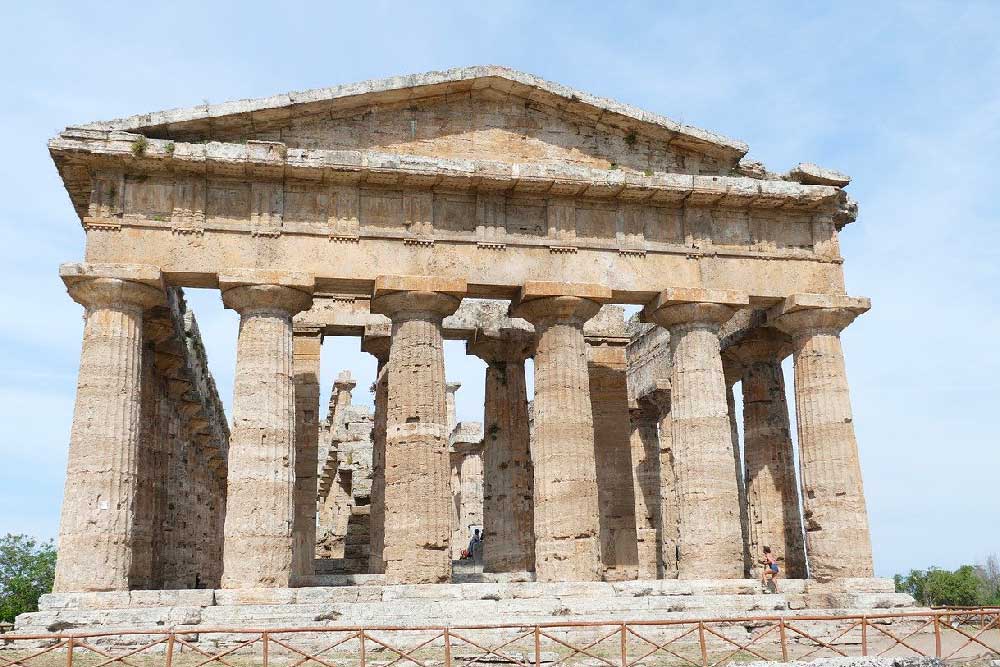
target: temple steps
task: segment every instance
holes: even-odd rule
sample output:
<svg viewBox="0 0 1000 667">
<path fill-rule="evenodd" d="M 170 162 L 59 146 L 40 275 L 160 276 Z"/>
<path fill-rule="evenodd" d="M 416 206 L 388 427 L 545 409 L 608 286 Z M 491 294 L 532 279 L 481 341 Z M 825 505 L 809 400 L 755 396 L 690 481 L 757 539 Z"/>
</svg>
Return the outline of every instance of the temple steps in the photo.
<svg viewBox="0 0 1000 667">
<path fill-rule="evenodd" d="M 913 598 L 894 592 L 891 580 L 870 579 L 828 584 L 799 580 L 782 581 L 782 594 L 763 594 L 756 580 L 670 580 L 542 583 L 530 582 L 410 585 L 378 585 L 379 575 L 354 575 L 359 585 L 272 589 L 157 591 L 47 594 L 41 598 L 39 612 L 18 616 L 16 632 L 24 633 L 177 627 L 194 632 L 208 627 L 376 626 L 467 625 L 572 621 L 611 621 L 796 614 L 807 608 L 821 614 L 912 608 Z"/>
</svg>

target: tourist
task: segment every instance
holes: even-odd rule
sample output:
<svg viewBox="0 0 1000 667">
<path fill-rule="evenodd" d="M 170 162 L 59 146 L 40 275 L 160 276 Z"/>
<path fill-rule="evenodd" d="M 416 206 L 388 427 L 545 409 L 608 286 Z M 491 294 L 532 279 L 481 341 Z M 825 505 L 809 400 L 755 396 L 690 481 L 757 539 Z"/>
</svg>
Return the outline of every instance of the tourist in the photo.
<svg viewBox="0 0 1000 667">
<path fill-rule="evenodd" d="M 476 552 L 482 542 L 482 537 L 479 529 L 477 527 L 474 532 L 469 544 L 468 549 L 468 553 L 470 558 L 475 558 Z"/>
<path fill-rule="evenodd" d="M 770 588 L 774 593 L 778 593 L 777 581 L 779 570 L 777 559 L 773 554 L 769 546 L 763 546 L 763 558 L 758 562 L 764 566 L 762 571 L 761 584 L 765 589 Z"/>
</svg>

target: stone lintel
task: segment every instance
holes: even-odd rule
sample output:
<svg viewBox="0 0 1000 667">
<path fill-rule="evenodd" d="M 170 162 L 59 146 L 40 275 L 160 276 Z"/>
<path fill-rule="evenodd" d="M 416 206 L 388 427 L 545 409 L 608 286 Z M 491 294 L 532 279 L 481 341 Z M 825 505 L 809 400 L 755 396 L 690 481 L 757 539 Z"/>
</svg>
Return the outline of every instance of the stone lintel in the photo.
<svg viewBox="0 0 1000 667">
<path fill-rule="evenodd" d="M 292 288 L 311 295 L 315 287 L 315 277 L 309 274 L 279 271 L 271 271 L 255 269 L 240 269 L 219 274 L 218 278 L 219 288 L 224 292 L 235 287 L 263 285 L 269 285 Z"/>
<path fill-rule="evenodd" d="M 372 296 L 376 297 L 398 292 L 435 292 L 461 298 L 467 293 L 467 282 L 462 279 L 453 279 L 431 276 L 393 275 L 383 275 L 376 277 Z"/>
<path fill-rule="evenodd" d="M 802 310 L 823 308 L 830 309 L 838 309 L 850 311 L 858 315 L 868 311 L 871 307 L 871 300 L 866 297 L 855 297 L 844 295 L 835 295 L 808 293 L 799 293 L 790 295 L 776 305 L 772 306 L 768 312 L 768 320 L 774 320 L 783 315 Z"/>
</svg>

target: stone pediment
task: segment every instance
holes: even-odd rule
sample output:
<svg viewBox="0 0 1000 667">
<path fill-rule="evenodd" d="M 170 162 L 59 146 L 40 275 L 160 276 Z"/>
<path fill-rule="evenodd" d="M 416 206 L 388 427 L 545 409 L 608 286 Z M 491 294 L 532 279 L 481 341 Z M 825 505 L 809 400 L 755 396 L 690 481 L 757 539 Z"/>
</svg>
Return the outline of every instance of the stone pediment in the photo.
<svg viewBox="0 0 1000 667">
<path fill-rule="evenodd" d="M 82 129 L 127 131 L 149 137 L 187 143 L 243 143 L 249 140 L 281 142 L 290 149 L 366 151 L 447 159 L 484 160 L 523 164 L 549 164 L 648 173 L 728 175 L 748 149 L 745 144 L 607 99 L 600 98 L 503 67 L 481 66 L 392 78 L 265 98 L 160 112 L 86 125 Z"/>
</svg>

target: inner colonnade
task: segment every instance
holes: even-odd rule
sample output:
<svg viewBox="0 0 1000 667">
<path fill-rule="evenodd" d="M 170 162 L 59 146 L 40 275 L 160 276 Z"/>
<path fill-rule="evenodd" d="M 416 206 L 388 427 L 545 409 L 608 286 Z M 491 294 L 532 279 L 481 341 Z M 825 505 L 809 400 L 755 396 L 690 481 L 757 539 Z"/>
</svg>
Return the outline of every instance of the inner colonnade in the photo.
<svg viewBox="0 0 1000 667">
<path fill-rule="evenodd" d="M 823 581 L 872 577 L 871 547 L 840 332 L 870 305 L 847 291 L 838 234 L 858 216 L 845 175 L 805 162 L 779 174 L 746 157 L 747 144 L 503 67 L 485 65 L 71 126 L 49 141 L 49 149 L 86 236 L 83 260 L 60 268 L 69 292 L 86 313 L 55 581 L 56 592 L 181 588 L 286 588 L 316 583 L 317 493 L 330 491 L 320 459 L 319 353 L 324 336 L 355 336 L 378 361 L 369 501 L 369 568 L 388 584 L 449 582 L 452 573 L 454 506 L 443 340 L 458 339 L 487 364 L 482 444 L 484 568 L 496 573 L 531 573 L 538 582 L 668 578 L 743 579 L 765 543 L 782 556 L 786 575 Z M 224 306 L 240 314 L 232 415 L 224 416 L 192 313 L 183 306 L 182 288 L 218 289 Z M 792 355 L 801 499 L 797 484 L 781 360 Z M 737 400 L 743 401 L 745 462 L 739 459 Z M 529 357 L 535 366 L 530 416 L 523 369 Z M 626 323 L 615 303 L 641 306 L 641 316 Z"/>
</svg>

